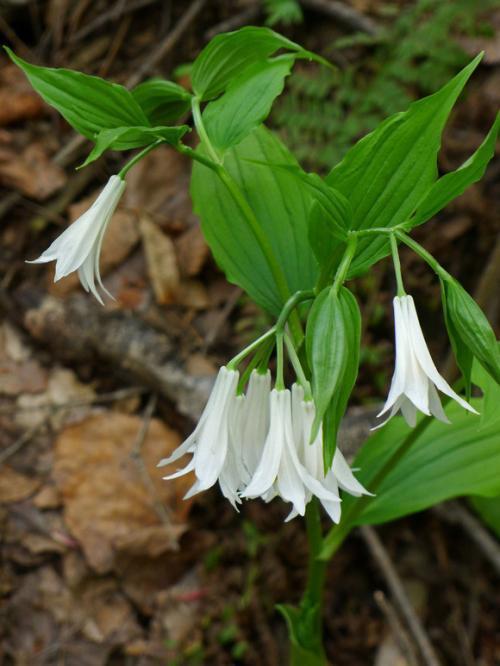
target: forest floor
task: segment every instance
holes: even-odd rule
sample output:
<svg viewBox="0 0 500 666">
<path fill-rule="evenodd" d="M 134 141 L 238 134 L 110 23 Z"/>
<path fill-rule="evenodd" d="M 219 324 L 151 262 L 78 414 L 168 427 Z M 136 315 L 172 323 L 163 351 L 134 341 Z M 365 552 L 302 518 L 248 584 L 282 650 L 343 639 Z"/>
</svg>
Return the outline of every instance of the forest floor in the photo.
<svg viewBox="0 0 500 666">
<path fill-rule="evenodd" d="M 286 663 L 286 628 L 274 604 L 299 600 L 304 581 L 307 546 L 301 521 L 283 524 L 288 509 L 281 503 L 248 502 L 237 515 L 214 488 L 188 502 L 181 500 L 191 480 L 163 481 L 155 465 L 188 434 L 206 399 L 216 369 L 267 326 L 266 316 L 222 276 L 210 255 L 189 200 L 189 163 L 167 147 L 155 151 L 130 172 L 126 193 L 106 234 L 101 261 L 106 286 L 117 298 L 102 308 L 82 291 L 74 275 L 54 285 L 53 266 L 28 265 L 68 223 L 85 210 L 107 178 L 124 162 L 118 152 L 76 172 L 90 144 L 76 140 L 70 127 L 32 91 L 20 71 L 0 55 L 0 534 L 0 664 L 21 666 L 214 665 L 280 666 Z M 325 612 L 327 654 L 336 666 L 425 664 L 388 582 L 392 572 L 444 666 L 493 666 L 500 663 L 498 572 L 477 542 L 477 526 L 465 502 L 431 510 L 351 537 L 329 566 Z M 89 3 L 85 0 L 24 1 L 0 6 L 1 39 L 28 61 L 79 69 L 131 85 L 155 75 L 169 77 L 176 67 L 193 59 L 213 33 L 250 23 L 262 25 L 266 17 L 258 3 L 205 0 L 177 3 L 148 0 Z M 496 156 L 484 179 L 414 235 L 478 300 L 493 323 L 498 321 L 498 216 L 500 161 Z M 393 364 L 391 301 L 394 277 L 385 261 L 356 287 L 366 325 L 363 335 L 363 363 L 342 445 L 351 453 L 366 436 L 373 410 L 384 396 Z M 346 16 L 335 17 L 322 2 L 304 2 L 304 22 L 275 28 L 347 69 L 355 63 L 359 82 L 371 78 L 380 66 L 373 43 L 361 41 L 339 52 L 330 47 L 335 38 L 387 28 L 413 3 L 351 0 Z M 484 47 L 487 55 L 449 122 L 438 164 L 444 172 L 458 167 L 478 146 L 492 122 L 500 101 L 500 19 L 498 13 L 488 16 L 491 32 L 458 40 L 469 55 Z M 440 310 L 439 286 L 424 265 L 403 250 L 402 261 L 408 289 L 418 301 L 424 329 L 432 330 L 432 353 L 451 377 L 454 372 Z M 271 118 L 282 134 L 307 152 L 307 138 L 287 127 L 282 114 Z M 374 555 L 374 539 L 389 559 L 389 572 Z M 412 81 L 408 96 L 423 94 Z"/>
</svg>

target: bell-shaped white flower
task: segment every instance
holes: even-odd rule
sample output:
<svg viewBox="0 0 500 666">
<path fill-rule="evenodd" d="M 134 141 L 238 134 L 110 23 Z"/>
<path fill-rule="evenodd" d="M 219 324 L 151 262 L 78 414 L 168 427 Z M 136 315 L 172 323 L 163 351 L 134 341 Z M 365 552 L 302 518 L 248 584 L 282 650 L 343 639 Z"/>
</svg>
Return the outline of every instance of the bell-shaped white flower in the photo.
<svg viewBox="0 0 500 666">
<path fill-rule="evenodd" d="M 163 478 L 170 479 L 195 471 L 196 481 L 185 497 L 186 499 L 203 490 L 210 488 L 219 480 L 224 495 L 234 504 L 238 501 L 236 493 L 241 484 L 236 466 L 237 449 L 233 434 L 235 415 L 240 407 L 236 393 L 239 376 L 237 371 L 222 367 L 219 372 L 207 404 L 193 433 L 168 457 L 159 462 L 158 467 L 169 465 L 188 453 L 192 453 L 193 457 L 186 467 Z"/>
<path fill-rule="evenodd" d="M 324 474 L 322 435 L 321 427 L 314 442 L 310 443 L 310 436 L 315 416 L 315 407 L 313 401 L 305 401 L 303 388 L 295 383 L 292 387 L 292 411 L 294 434 L 296 439 L 299 459 L 312 477 L 321 482 L 325 489 L 335 496 L 339 497 L 339 488 L 356 497 L 370 494 L 355 477 L 338 446 L 335 451 L 332 467 Z M 341 515 L 341 504 L 337 501 L 333 501 L 319 497 L 320 501 L 325 510 L 333 521 L 339 523 Z M 311 499 L 311 495 L 309 491 L 306 495 L 307 502 Z M 289 518 L 294 517 L 293 511 Z"/>
<path fill-rule="evenodd" d="M 125 189 L 125 181 L 115 174 L 110 179 L 98 197 L 89 209 L 67 228 L 42 254 L 39 258 L 28 263 L 44 263 L 52 261 L 56 261 L 54 282 L 77 270 L 82 285 L 87 292 L 91 292 L 99 302 L 104 304 L 96 286 L 96 281 L 103 291 L 112 298 L 111 294 L 106 290 L 102 282 L 99 269 L 99 260 L 104 234 L 114 212 Z"/>
<path fill-rule="evenodd" d="M 251 480 L 241 496 L 247 498 L 262 497 L 266 502 L 278 494 L 284 501 L 292 503 L 293 508 L 289 518 L 297 514 L 304 515 L 307 502 L 314 495 L 323 501 L 340 502 L 338 495 L 324 487 L 320 481 L 313 477 L 299 459 L 292 421 L 291 394 L 289 390 L 279 390 L 273 389 L 270 394 L 270 421 L 269 430 L 264 445 L 259 463 Z"/>
<path fill-rule="evenodd" d="M 235 428 L 238 432 L 241 460 L 243 468 L 242 478 L 245 486 L 249 483 L 256 470 L 259 463 L 269 427 L 270 417 L 270 405 L 271 375 L 269 371 L 263 374 L 255 370 L 251 373 L 245 398 L 244 407 L 241 411 L 241 421 Z"/>
<path fill-rule="evenodd" d="M 378 417 L 390 410 L 388 418 L 379 427 L 385 424 L 399 409 L 409 426 L 415 427 L 417 409 L 427 415 L 431 414 L 443 422 L 449 423 L 441 404 L 437 389 L 452 398 L 459 404 L 470 412 L 477 413 L 469 404 L 454 391 L 439 373 L 432 360 L 422 332 L 412 296 L 405 295 L 401 297 L 395 297 L 393 301 L 394 310 L 396 355 L 395 368 L 388 397 Z"/>
</svg>

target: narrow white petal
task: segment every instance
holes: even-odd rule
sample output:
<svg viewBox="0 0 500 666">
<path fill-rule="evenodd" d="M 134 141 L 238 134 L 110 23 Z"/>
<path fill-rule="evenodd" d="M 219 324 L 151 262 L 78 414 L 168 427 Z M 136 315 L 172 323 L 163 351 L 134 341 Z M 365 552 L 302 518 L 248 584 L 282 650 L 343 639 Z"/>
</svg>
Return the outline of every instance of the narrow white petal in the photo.
<svg viewBox="0 0 500 666">
<path fill-rule="evenodd" d="M 334 456 L 332 467 L 332 471 L 340 487 L 354 496 L 371 495 L 355 477 L 351 469 L 339 448 L 337 447 Z"/>
<path fill-rule="evenodd" d="M 388 396 L 383 408 L 377 416 L 381 416 L 392 407 L 399 397 L 404 391 L 406 382 L 409 348 L 409 342 L 406 327 L 406 323 L 402 307 L 402 299 L 399 297 L 394 297 L 393 302 L 395 333 L 395 351 L 396 357 L 395 364 L 395 368 Z"/>
<path fill-rule="evenodd" d="M 173 473 L 165 476 L 162 478 L 165 480 L 169 480 L 174 479 L 194 471 L 194 463 L 192 459 L 184 468 L 180 469 Z"/>
<path fill-rule="evenodd" d="M 445 423 L 449 424 L 450 422 L 445 413 L 442 406 L 439 396 L 435 387 L 430 381 L 429 383 L 429 401 L 431 414 L 439 420 Z"/>
<path fill-rule="evenodd" d="M 287 410 L 290 410 L 290 393 L 288 390 L 280 391 L 273 389 L 270 393 L 270 425 L 268 434 L 265 441 L 260 461 L 250 483 L 242 494 L 242 497 L 257 497 L 266 493 L 273 485 L 278 473 L 281 458 L 285 442 L 285 420 Z"/>
<path fill-rule="evenodd" d="M 415 405 L 405 396 L 403 396 L 401 402 L 400 406 L 401 412 L 405 420 L 409 427 L 415 427 L 416 423 L 416 413 L 417 409 Z M 432 386 L 429 382 L 427 386 Z"/>
</svg>

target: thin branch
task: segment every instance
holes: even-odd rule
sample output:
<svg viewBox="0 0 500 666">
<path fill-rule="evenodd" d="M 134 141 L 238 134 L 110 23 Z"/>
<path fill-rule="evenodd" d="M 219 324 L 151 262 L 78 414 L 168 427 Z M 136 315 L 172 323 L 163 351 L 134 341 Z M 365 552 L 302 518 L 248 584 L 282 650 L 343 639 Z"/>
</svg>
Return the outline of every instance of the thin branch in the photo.
<svg viewBox="0 0 500 666">
<path fill-rule="evenodd" d="M 433 510 L 439 517 L 450 523 L 459 524 L 475 543 L 500 575 L 500 547 L 497 542 L 480 522 L 463 506 L 457 502 L 448 502 L 448 503 L 436 506 Z"/>
<path fill-rule="evenodd" d="M 379 590 L 374 593 L 374 599 L 380 609 L 386 618 L 388 624 L 402 654 L 410 666 L 419 666 L 419 660 L 415 650 L 414 646 L 408 633 L 400 619 L 395 608 L 387 598 L 383 592 Z"/>
<path fill-rule="evenodd" d="M 380 33 L 380 28 L 375 22 L 344 2 L 336 0 L 300 0 L 302 5 L 306 7 L 323 13 L 356 31 L 363 32 L 370 35 L 375 36 Z"/>
<path fill-rule="evenodd" d="M 165 527 L 168 534 L 172 535 L 172 522 L 170 512 L 159 497 L 151 477 L 147 469 L 142 456 L 142 450 L 157 403 L 157 398 L 156 394 L 152 394 L 144 411 L 143 417 L 143 421 L 131 453 L 131 457 L 137 467 L 142 480 L 150 495 L 155 512 L 162 523 Z M 171 536 L 171 547 L 178 550 L 178 545 L 174 536 Z"/>
<path fill-rule="evenodd" d="M 385 579 L 397 605 L 405 620 L 412 635 L 427 666 L 440 666 L 440 661 L 425 631 L 424 627 L 411 604 L 400 578 L 386 550 L 374 529 L 369 526 L 362 526 L 360 530 L 362 537 Z"/>
<path fill-rule="evenodd" d="M 35 437 L 42 428 L 46 425 L 46 421 L 44 420 L 31 428 L 25 432 L 14 442 L 11 445 L 0 451 L 0 465 L 2 465 L 12 456 L 19 451 Z"/>
</svg>

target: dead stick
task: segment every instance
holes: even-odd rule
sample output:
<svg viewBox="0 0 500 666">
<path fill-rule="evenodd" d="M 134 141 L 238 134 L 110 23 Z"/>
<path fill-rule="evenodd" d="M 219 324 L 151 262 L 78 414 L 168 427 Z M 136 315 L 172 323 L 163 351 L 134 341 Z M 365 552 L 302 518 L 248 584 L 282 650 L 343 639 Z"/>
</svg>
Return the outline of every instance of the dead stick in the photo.
<svg viewBox="0 0 500 666">
<path fill-rule="evenodd" d="M 499 574 L 500 572 L 500 547 L 496 541 L 477 519 L 463 506 L 457 502 L 448 502 L 448 503 L 436 506 L 433 510 L 439 517 L 451 523 L 459 524 L 477 545 Z"/>
<path fill-rule="evenodd" d="M 398 645 L 402 654 L 410 666 L 419 666 L 419 661 L 412 642 L 395 609 L 383 592 L 379 590 L 374 593 L 374 598 L 377 604 L 384 615 Z"/>
<path fill-rule="evenodd" d="M 153 504 L 153 507 L 158 517 L 165 527 L 169 535 L 171 531 L 172 524 L 170 512 L 160 499 L 153 482 L 144 462 L 142 455 L 142 450 L 157 402 L 157 396 L 152 394 L 145 409 L 143 416 L 143 421 L 131 453 L 131 457 L 137 467 L 143 482 L 149 493 Z M 178 544 L 173 536 L 171 544 L 174 549 L 178 549 Z"/>
<path fill-rule="evenodd" d="M 425 662 L 427 666 L 440 666 L 440 662 L 420 620 L 417 615 L 409 600 L 400 578 L 386 550 L 377 534 L 373 528 L 369 526 L 361 526 L 360 532 L 374 559 L 380 569 L 393 596 L 403 616 Z"/>
<path fill-rule="evenodd" d="M 350 6 L 342 2 L 335 0 L 300 0 L 303 6 L 319 11 L 327 15 L 353 29 L 359 31 L 375 36 L 379 34 L 380 30 L 379 26 L 371 19 L 365 16 Z"/>
<path fill-rule="evenodd" d="M 170 52 L 205 5 L 206 0 L 194 0 L 180 19 L 174 28 L 159 45 L 148 58 L 127 81 L 127 87 L 133 87 L 142 80 L 143 77 Z"/>
</svg>

